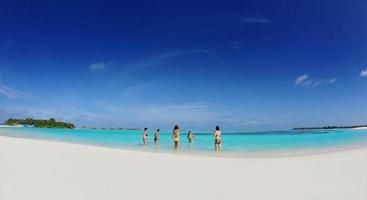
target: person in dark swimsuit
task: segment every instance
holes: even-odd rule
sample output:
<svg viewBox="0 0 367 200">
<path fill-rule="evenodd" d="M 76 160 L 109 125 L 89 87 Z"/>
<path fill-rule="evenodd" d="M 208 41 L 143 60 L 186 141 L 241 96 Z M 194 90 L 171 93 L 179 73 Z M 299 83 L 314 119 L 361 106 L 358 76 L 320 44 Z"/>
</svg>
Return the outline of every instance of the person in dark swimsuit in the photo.
<svg viewBox="0 0 367 200">
<path fill-rule="evenodd" d="M 160 129 L 157 129 L 155 133 L 154 141 L 157 145 L 159 142 L 159 135 Z"/>
<path fill-rule="evenodd" d="M 192 132 L 190 131 L 189 130 L 187 137 L 187 138 L 190 144 L 191 142 L 192 144 L 194 136 Z"/>
</svg>

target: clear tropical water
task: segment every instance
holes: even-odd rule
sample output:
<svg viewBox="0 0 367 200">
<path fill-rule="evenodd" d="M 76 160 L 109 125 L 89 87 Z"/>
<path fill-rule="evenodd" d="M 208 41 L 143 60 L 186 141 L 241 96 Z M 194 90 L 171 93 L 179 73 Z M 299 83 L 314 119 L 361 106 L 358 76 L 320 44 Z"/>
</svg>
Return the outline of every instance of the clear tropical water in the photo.
<svg viewBox="0 0 367 200">
<path fill-rule="evenodd" d="M 291 131 L 244 132 L 223 132 L 222 141 L 222 153 L 256 153 L 280 151 L 287 152 L 295 152 L 298 150 L 310 150 L 315 149 L 322 150 L 326 150 L 349 147 L 367 144 L 367 130 L 338 129 L 338 130 Z M 32 138 L 93 145 L 117 148 L 153 151 L 168 152 L 172 151 L 177 152 L 173 145 L 170 131 L 161 131 L 159 144 L 155 144 L 153 140 L 154 136 L 154 131 L 150 132 L 148 136 L 149 140 L 149 145 L 143 145 L 142 136 L 142 131 L 101 130 L 73 129 L 52 129 L 30 128 L 0 128 L 0 135 L 4 135 L 16 137 Z M 212 132 L 209 131 L 205 132 L 194 132 L 195 136 L 193 144 L 188 143 L 186 136 L 186 132 L 181 132 L 181 143 L 178 150 L 181 152 L 192 153 L 206 153 L 213 152 L 213 139 Z"/>
</svg>

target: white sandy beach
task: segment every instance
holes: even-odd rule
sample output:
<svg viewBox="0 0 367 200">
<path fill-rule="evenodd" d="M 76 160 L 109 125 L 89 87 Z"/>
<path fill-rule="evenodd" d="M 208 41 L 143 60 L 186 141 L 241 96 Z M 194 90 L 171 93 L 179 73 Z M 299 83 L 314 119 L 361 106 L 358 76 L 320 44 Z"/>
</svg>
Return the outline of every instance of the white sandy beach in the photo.
<svg viewBox="0 0 367 200">
<path fill-rule="evenodd" d="M 260 199 L 299 200 L 367 200 L 367 148 L 307 156 L 274 158 L 227 158 L 201 157 L 129 151 L 71 144 L 0 136 L 0 200 L 22 200 L 26 199 L 43 200 L 58 199 L 66 200 L 137 199 L 212 199 L 248 199 L 255 200 Z"/>
</svg>

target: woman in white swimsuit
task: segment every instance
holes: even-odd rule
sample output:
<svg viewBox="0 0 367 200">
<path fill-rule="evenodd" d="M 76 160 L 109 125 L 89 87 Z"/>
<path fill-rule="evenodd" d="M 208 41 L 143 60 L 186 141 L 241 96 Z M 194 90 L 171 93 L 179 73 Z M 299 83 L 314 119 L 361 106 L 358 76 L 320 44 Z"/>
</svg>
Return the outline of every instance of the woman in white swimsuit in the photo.
<svg viewBox="0 0 367 200">
<path fill-rule="evenodd" d="M 214 140 L 215 150 L 221 150 L 221 132 L 219 126 L 216 126 L 214 133 L 213 132 Z"/>
<path fill-rule="evenodd" d="M 148 128 L 144 128 L 143 139 L 144 146 L 145 145 L 149 144 L 148 143 Z"/>
</svg>

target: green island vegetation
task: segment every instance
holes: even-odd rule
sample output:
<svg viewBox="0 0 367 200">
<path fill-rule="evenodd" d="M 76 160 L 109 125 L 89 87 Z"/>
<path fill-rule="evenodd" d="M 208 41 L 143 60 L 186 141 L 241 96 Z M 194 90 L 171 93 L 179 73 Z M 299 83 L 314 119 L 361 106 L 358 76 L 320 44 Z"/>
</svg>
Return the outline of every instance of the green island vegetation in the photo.
<svg viewBox="0 0 367 200">
<path fill-rule="evenodd" d="M 24 119 L 17 119 L 9 118 L 5 123 L 5 125 L 15 126 L 17 125 L 32 126 L 40 128 L 66 128 L 71 129 L 75 128 L 75 125 L 74 124 L 58 121 L 57 121 L 53 118 L 52 118 L 48 120 L 44 120 L 28 118 Z"/>
</svg>

